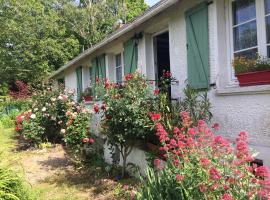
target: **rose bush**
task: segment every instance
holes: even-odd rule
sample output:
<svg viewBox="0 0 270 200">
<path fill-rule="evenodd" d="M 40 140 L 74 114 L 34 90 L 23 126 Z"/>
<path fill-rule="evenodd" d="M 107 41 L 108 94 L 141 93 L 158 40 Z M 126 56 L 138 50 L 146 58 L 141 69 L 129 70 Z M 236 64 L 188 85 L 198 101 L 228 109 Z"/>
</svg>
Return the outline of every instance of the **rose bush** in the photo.
<svg viewBox="0 0 270 200">
<path fill-rule="evenodd" d="M 188 112 L 181 112 L 181 123 L 177 126 L 168 129 L 160 122 L 156 120 L 156 134 L 162 145 L 160 149 L 166 152 L 164 156 L 166 159 L 165 165 L 159 160 L 155 160 L 156 169 L 149 169 L 147 175 L 147 180 L 139 194 L 137 199 L 220 199 L 224 200 L 239 199 L 270 199 L 270 186 L 268 169 L 264 166 L 250 165 L 254 159 L 247 143 L 248 136 L 246 132 L 241 132 L 234 143 L 233 143 L 219 135 L 216 136 L 213 131 L 203 120 L 199 120 L 197 124 L 194 124 Z M 160 187 L 160 195 L 157 195 L 157 189 L 154 185 Z M 215 124 L 214 128 L 219 127 Z"/>
<path fill-rule="evenodd" d="M 149 112 L 154 112 L 155 110 L 154 106 L 155 96 L 153 93 L 153 87 L 140 73 L 136 72 L 137 73 L 126 75 L 124 84 L 109 83 L 108 80 L 104 80 L 103 86 L 107 92 L 103 96 L 103 103 L 101 106 L 95 105 L 93 107 L 95 113 L 101 113 L 103 117 L 102 125 L 104 134 L 107 135 L 108 143 L 112 146 L 116 146 L 118 147 L 123 161 L 122 176 L 124 176 L 126 165 L 126 159 L 137 142 L 139 140 L 146 139 L 148 135 L 155 133 L 151 130 L 152 124 L 153 124 L 149 116 Z"/>
<path fill-rule="evenodd" d="M 64 141 L 65 143 L 71 150 L 78 151 L 78 147 L 83 145 L 82 139 L 86 137 L 90 137 L 89 128 L 91 112 L 82 104 L 76 103 L 74 100 L 74 91 L 65 91 L 61 88 L 57 89 L 52 88 L 49 84 L 34 93 L 32 99 L 32 109 L 17 116 L 16 121 L 16 130 L 21 137 L 33 146 L 38 146 L 42 143 L 46 142 L 57 143 Z"/>
</svg>

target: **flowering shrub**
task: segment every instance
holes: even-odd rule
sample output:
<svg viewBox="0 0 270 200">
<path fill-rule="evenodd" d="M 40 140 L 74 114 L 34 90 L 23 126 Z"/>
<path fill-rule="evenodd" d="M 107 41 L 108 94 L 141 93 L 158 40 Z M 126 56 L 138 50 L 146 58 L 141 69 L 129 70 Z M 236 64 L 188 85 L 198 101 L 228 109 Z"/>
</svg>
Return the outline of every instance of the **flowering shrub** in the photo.
<svg viewBox="0 0 270 200">
<path fill-rule="evenodd" d="M 94 142 L 93 138 L 90 138 L 90 132 L 89 128 L 90 118 L 90 110 L 81 105 L 79 105 L 75 107 L 70 107 L 73 109 L 69 109 L 66 113 L 67 119 L 66 125 L 66 129 L 62 127 L 61 131 L 60 131 L 64 138 L 64 142 L 66 143 L 67 147 L 77 154 L 80 153 L 81 147 L 85 144 L 91 144 Z"/>
<path fill-rule="evenodd" d="M 43 142 L 60 143 L 64 138 L 64 142 L 73 150 L 77 149 L 74 147 L 82 146 L 82 139 L 87 137 L 87 132 L 89 136 L 88 127 L 89 129 L 90 112 L 81 104 L 77 104 L 74 100 L 74 91 L 66 91 L 66 92 L 62 89 L 54 89 L 50 86 L 45 86 L 42 90 L 36 91 L 32 98 L 32 110 L 27 112 L 23 113 L 16 118 L 16 131 L 27 141 L 32 145 L 38 146 Z"/>
<path fill-rule="evenodd" d="M 155 173 L 148 173 L 148 175 L 156 179 L 148 180 L 138 196 L 138 199 L 163 199 L 161 198 L 156 198 L 156 189 L 151 185 L 158 185 L 162 182 L 162 197 L 171 197 L 168 195 L 177 193 L 182 196 L 177 199 L 220 199 L 224 200 L 237 199 L 270 199 L 269 176 L 267 168 L 263 166 L 259 167 L 254 164 L 249 165 L 254 159 L 248 147 L 247 141 L 248 137 L 247 132 L 241 132 L 237 138 L 234 145 L 228 140 L 219 135 L 215 136 L 212 129 L 202 120 L 199 120 L 197 125 L 194 125 L 188 112 L 181 112 L 181 122 L 178 127 L 173 127 L 170 130 L 165 128 L 162 123 L 156 120 L 156 125 L 157 135 L 162 145 L 160 149 L 166 152 L 164 156 L 167 158 L 166 165 L 162 166 L 158 160 L 155 160 L 156 169 Z M 167 180 L 166 176 L 170 177 L 170 180 Z M 175 199 L 177 198 L 164 198 L 167 199 Z"/>
<path fill-rule="evenodd" d="M 129 74 L 125 76 L 125 83 L 122 85 L 116 84 L 112 84 L 105 80 L 104 85 L 106 92 L 103 99 L 104 103 L 100 106 L 94 104 L 94 109 L 95 113 L 103 113 L 103 132 L 107 135 L 109 144 L 119 146 L 120 153 L 123 159 L 123 168 L 122 175 L 123 177 L 126 165 L 126 159 L 138 139 L 145 139 L 147 135 L 151 134 L 151 128 L 150 124 L 152 124 L 151 120 L 149 116 L 149 112 L 153 112 L 153 102 L 154 100 L 151 86 L 145 79 L 142 75 L 137 72 L 133 74 Z"/>
</svg>

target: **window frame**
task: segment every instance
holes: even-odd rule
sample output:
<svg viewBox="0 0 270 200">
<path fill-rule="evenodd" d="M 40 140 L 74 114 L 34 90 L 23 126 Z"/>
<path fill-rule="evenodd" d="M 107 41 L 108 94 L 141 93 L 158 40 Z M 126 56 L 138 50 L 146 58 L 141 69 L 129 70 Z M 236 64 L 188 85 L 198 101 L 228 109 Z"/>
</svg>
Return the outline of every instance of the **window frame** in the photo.
<svg viewBox="0 0 270 200">
<path fill-rule="evenodd" d="M 124 59 L 123 52 L 117 52 L 119 53 L 115 53 L 114 56 L 114 79 L 116 83 L 118 83 L 117 78 L 117 73 L 116 75 L 117 71 L 118 70 L 116 69 L 121 67 L 121 72 L 122 74 L 121 79 L 120 83 L 121 82 L 123 81 L 124 67 Z M 120 58 L 121 62 L 121 65 L 117 66 L 116 63 L 117 60 L 116 59 L 117 55 L 118 57 L 120 54 L 121 60 Z"/>
<path fill-rule="evenodd" d="M 227 15 L 226 19 L 227 34 L 229 37 L 227 41 L 228 49 L 229 60 L 228 58 L 229 64 L 228 63 L 229 68 L 229 85 L 237 85 L 239 84 L 232 66 L 232 62 L 234 58 L 234 52 L 235 54 L 234 45 L 234 39 L 233 26 L 234 28 L 233 19 L 232 2 L 236 0 L 226 0 L 225 10 L 226 9 L 227 10 L 226 15 Z M 264 57 L 267 57 L 267 44 L 266 23 L 265 4 L 265 0 L 255 0 L 256 12 L 257 33 L 257 42 L 258 54 Z M 244 49 L 248 51 L 249 48 Z M 255 47 L 250 48 L 251 49 Z M 269 13 L 268 16 L 270 15 Z"/>
</svg>

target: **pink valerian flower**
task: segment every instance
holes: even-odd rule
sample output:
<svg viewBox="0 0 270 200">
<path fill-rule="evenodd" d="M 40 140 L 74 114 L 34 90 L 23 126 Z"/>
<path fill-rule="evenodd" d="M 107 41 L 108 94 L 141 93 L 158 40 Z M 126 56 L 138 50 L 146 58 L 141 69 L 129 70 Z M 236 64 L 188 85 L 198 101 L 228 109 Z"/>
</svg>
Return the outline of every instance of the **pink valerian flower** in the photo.
<svg viewBox="0 0 270 200">
<path fill-rule="evenodd" d="M 258 177 L 264 178 L 268 178 L 269 177 L 269 173 L 268 168 L 264 166 L 259 166 L 261 167 L 257 167 L 255 170 L 255 175 Z"/>
<path fill-rule="evenodd" d="M 180 174 L 177 174 L 176 177 L 176 181 L 178 182 L 182 182 L 184 180 L 184 176 Z"/>
<path fill-rule="evenodd" d="M 216 169 L 212 167 L 209 171 L 210 177 L 210 179 L 214 180 L 218 180 L 221 179 L 221 176 L 217 169 Z"/>
<path fill-rule="evenodd" d="M 201 158 L 200 160 L 200 164 L 204 167 L 206 167 L 210 164 L 210 160 L 207 158 Z"/>
<path fill-rule="evenodd" d="M 230 194 L 226 193 L 222 196 L 222 200 L 233 200 L 232 196 Z"/>
<path fill-rule="evenodd" d="M 153 92 L 154 95 L 158 95 L 159 93 L 159 89 L 155 89 Z"/>
<path fill-rule="evenodd" d="M 207 187 L 203 184 L 199 186 L 199 188 L 200 192 L 205 193 L 207 191 Z"/>
<path fill-rule="evenodd" d="M 244 131 L 240 132 L 238 136 L 237 141 L 242 140 L 243 141 L 247 141 L 248 137 L 248 133 Z"/>
<path fill-rule="evenodd" d="M 161 114 L 159 113 L 152 113 L 150 112 L 149 114 L 152 120 L 153 121 L 157 121 L 161 119 Z"/>
<path fill-rule="evenodd" d="M 186 127 L 190 127 L 190 126 L 192 123 L 190 116 L 188 112 L 183 111 L 183 112 L 180 113 L 180 116 L 183 122 L 183 126 Z"/>
<path fill-rule="evenodd" d="M 212 126 L 213 129 L 217 131 L 220 129 L 220 124 L 218 123 L 214 123 Z"/>
</svg>

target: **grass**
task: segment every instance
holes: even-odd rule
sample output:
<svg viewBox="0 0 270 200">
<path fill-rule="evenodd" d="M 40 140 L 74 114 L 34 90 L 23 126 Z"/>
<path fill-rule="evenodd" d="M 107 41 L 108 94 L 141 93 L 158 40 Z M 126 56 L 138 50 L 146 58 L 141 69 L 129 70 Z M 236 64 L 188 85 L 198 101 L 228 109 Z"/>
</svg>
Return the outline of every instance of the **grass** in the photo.
<svg viewBox="0 0 270 200">
<path fill-rule="evenodd" d="M 126 180 L 118 182 L 114 181 L 112 176 L 107 174 L 100 165 L 100 161 L 95 163 L 91 163 L 82 170 L 78 171 L 74 167 L 68 160 L 62 147 L 52 148 L 52 150 L 46 150 L 17 151 L 16 148 L 17 142 L 15 138 L 13 128 L 7 129 L 0 126 L 0 140 L 1 164 L 6 166 L 18 175 L 29 192 L 31 196 L 27 199 L 50 200 L 75 200 L 97 199 L 101 200 L 128 199 L 123 194 L 122 187 L 130 181 L 133 182 L 133 180 Z"/>
</svg>

